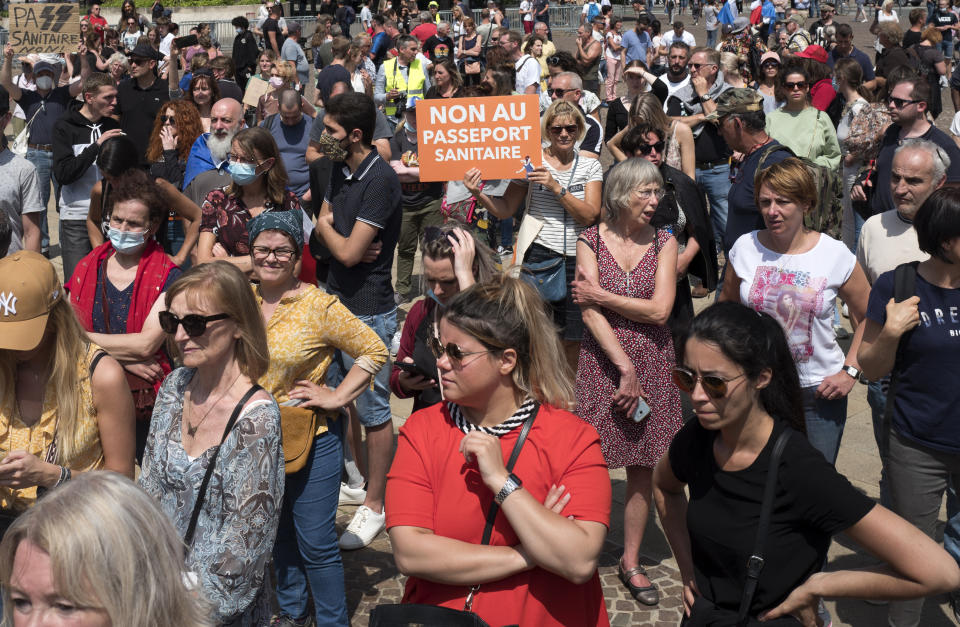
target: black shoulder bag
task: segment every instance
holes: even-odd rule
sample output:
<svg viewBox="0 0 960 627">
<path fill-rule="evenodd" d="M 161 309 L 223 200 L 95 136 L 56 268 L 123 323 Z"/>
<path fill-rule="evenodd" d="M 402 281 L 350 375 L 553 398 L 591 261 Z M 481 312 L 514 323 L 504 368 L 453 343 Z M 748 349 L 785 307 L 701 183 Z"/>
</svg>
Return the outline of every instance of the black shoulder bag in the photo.
<svg viewBox="0 0 960 627">
<path fill-rule="evenodd" d="M 220 443 L 211 456 L 204 476 L 199 489 L 188 527 L 184 539 L 186 553 L 188 553 L 193 543 L 194 536 L 205 498 L 206 492 L 216 464 L 221 446 L 232 430 L 244 406 L 251 397 L 262 388 L 258 384 L 254 384 L 244 395 L 235 407 L 226 425 Z"/>
<path fill-rule="evenodd" d="M 476 584 L 470 587 L 463 610 L 458 610 L 426 604 L 386 604 L 377 606 L 370 614 L 369 627 L 410 627 L 414 626 L 433 627 L 489 627 L 488 623 L 471 611 L 474 597 L 480 585 Z M 539 402 L 523 424 L 506 466 L 508 473 L 512 471 L 540 407 Z M 500 506 L 493 500 L 488 510 L 481 544 L 489 544 L 494 522 Z"/>
<path fill-rule="evenodd" d="M 704 597 L 698 595 L 689 617 L 685 617 L 681 623 L 683 627 L 775 627 L 800 626 L 800 622 L 792 616 L 788 616 L 761 623 L 757 618 L 750 616 L 749 612 L 765 562 L 763 555 L 763 547 L 768 534 L 782 453 L 792 433 L 791 429 L 787 428 L 778 436 L 771 453 L 753 550 L 747 561 L 747 572 L 744 584 L 739 611 L 735 613 L 731 610 L 720 608 Z"/>
<path fill-rule="evenodd" d="M 899 376 L 897 370 L 897 364 L 901 362 L 906 336 L 910 333 L 909 331 L 900 337 L 897 347 L 894 364 L 887 389 L 884 413 L 882 420 L 881 437 L 880 445 L 881 461 L 885 460 L 888 455 L 894 408 L 894 400 L 899 381 Z M 919 262 L 915 261 L 898 265 L 894 273 L 894 302 L 902 302 L 915 294 L 915 283 Z"/>
</svg>

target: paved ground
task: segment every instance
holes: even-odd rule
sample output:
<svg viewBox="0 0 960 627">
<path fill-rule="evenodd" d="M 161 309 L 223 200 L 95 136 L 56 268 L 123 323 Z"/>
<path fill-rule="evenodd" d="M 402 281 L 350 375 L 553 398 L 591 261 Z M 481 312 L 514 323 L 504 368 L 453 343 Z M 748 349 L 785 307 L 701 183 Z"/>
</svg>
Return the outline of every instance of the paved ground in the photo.
<svg viewBox="0 0 960 627">
<path fill-rule="evenodd" d="M 612 526 L 600 560 L 600 573 L 610 619 L 613 625 L 646 625 L 660 627 L 678 624 L 680 615 L 680 589 L 676 566 L 655 515 L 651 516 L 642 550 L 642 562 L 661 591 L 661 602 L 656 608 L 646 608 L 634 602 L 617 578 L 616 569 L 622 546 L 622 516 L 625 474 L 622 470 L 611 471 L 614 496 Z M 393 561 L 388 537 L 382 533 L 370 546 L 362 550 L 344 553 L 348 607 L 353 626 L 366 626 L 370 609 L 378 604 L 399 601 L 403 590 L 404 578 L 398 574 Z M 873 498 L 878 498 L 877 483 L 880 467 L 873 437 L 865 386 L 857 385 L 851 395 L 846 428 L 836 467 L 858 487 Z M 835 627 L 849 625 L 860 627 L 885 625 L 886 609 L 859 601 L 844 600 L 827 604 L 832 614 Z M 841 536 L 830 549 L 828 569 L 853 568 L 868 565 L 871 559 Z M 956 624 L 944 597 L 926 602 L 921 627 L 938 627 Z M 855 45 L 872 56 L 873 37 L 868 32 L 868 24 L 854 24 Z M 410 412 L 411 402 L 394 399 L 392 405 L 397 429 L 401 426 Z M 944 92 L 944 110 L 936 124 L 946 131 L 954 113 L 948 93 Z M 338 527 L 342 530 L 349 522 L 355 507 L 342 507 L 338 514 Z M 694 26 L 687 15 L 688 28 L 697 38 L 698 42 L 705 41 L 703 25 Z M 56 234 L 57 214 L 52 208 L 49 212 L 53 244 L 59 241 Z M 559 36 L 557 42 L 562 49 L 573 48 L 570 36 Z M 698 310 L 708 304 L 706 299 L 695 302 Z M 900 24 L 906 29 L 907 22 L 904 16 Z M 60 260 L 57 256 L 53 261 L 60 269 Z"/>
</svg>

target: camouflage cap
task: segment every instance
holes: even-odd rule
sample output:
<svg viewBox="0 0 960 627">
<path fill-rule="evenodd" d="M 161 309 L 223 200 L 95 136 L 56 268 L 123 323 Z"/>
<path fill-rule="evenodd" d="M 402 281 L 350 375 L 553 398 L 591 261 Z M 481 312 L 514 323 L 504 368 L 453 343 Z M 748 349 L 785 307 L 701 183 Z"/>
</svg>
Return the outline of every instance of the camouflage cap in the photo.
<svg viewBox="0 0 960 627">
<path fill-rule="evenodd" d="M 725 91 L 715 98 L 716 110 L 705 117 L 706 120 L 715 121 L 727 115 L 734 114 L 754 112 L 763 110 L 763 98 L 761 94 L 751 88 L 733 88 Z"/>
</svg>

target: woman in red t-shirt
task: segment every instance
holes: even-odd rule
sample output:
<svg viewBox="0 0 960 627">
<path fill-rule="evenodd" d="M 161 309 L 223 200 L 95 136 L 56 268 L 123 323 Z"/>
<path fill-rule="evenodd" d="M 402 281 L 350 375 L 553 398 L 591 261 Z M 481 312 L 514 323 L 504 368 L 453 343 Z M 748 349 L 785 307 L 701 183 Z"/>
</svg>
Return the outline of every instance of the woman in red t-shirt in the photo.
<svg viewBox="0 0 960 627">
<path fill-rule="evenodd" d="M 400 431 L 398 449 L 388 478 L 386 498 L 387 525 L 398 569 L 409 577 L 402 602 L 437 605 L 462 610 L 470 587 L 479 584 L 470 609 L 491 625 L 609 625 L 596 564 L 609 524 L 611 485 L 595 429 L 566 410 L 573 402 L 572 378 L 559 340 L 545 306 L 535 289 L 520 279 L 499 277 L 462 291 L 443 311 L 434 345 L 445 402 L 413 414 Z M 511 474 L 505 466 L 527 416 L 538 412 Z M 500 504 L 488 546 L 481 543 L 487 511 L 495 497 Z"/>
</svg>

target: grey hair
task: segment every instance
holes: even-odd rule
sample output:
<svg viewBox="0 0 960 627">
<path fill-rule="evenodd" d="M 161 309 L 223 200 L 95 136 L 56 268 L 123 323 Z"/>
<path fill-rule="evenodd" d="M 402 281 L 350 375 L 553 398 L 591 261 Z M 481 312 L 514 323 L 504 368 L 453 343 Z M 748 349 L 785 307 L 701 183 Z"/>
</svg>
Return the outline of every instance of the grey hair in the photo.
<svg viewBox="0 0 960 627">
<path fill-rule="evenodd" d="M 421 11 L 419 15 L 420 20 L 425 23 L 431 21 L 431 13 L 428 11 Z"/>
<path fill-rule="evenodd" d="M 121 65 L 125 70 L 129 70 L 129 61 L 127 56 L 123 53 L 119 52 L 115 52 L 114 54 L 110 56 L 107 60 L 108 68 L 112 63 L 117 63 Z"/>
<path fill-rule="evenodd" d="M 606 219 L 610 222 L 616 222 L 622 213 L 628 209 L 631 201 L 631 196 L 638 187 L 654 183 L 661 187 L 663 186 L 663 179 L 657 167 L 644 158 L 632 157 L 618 164 L 610 170 L 603 191 L 603 202 L 606 213 Z"/>
<path fill-rule="evenodd" d="M 302 32 L 302 26 L 299 22 L 295 21 L 291 21 L 287 24 L 288 32 L 295 32 L 299 33 Z"/>
<path fill-rule="evenodd" d="M 450 23 L 446 21 L 441 21 L 437 26 L 438 30 L 441 28 L 446 27 L 448 30 L 450 27 Z"/>
<path fill-rule="evenodd" d="M 554 79 L 562 77 L 569 80 L 571 89 L 578 89 L 583 90 L 583 85 L 582 78 L 578 74 L 574 72 L 562 72 L 556 75 Z"/>
<path fill-rule="evenodd" d="M 933 142 L 925 139 L 917 138 L 911 138 L 906 140 L 899 146 L 895 152 L 894 157 L 904 150 L 916 150 L 928 153 L 931 157 L 933 165 L 933 182 L 936 183 L 942 180 L 950 166 L 951 162 L 949 155 L 940 146 Z"/>
</svg>

